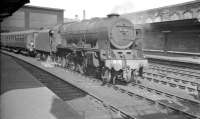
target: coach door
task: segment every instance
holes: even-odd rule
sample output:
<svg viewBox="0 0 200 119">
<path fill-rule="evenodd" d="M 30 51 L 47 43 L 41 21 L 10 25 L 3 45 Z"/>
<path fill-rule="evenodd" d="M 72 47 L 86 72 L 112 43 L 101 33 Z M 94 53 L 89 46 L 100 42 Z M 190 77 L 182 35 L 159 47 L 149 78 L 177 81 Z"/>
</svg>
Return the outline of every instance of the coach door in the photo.
<svg viewBox="0 0 200 119">
<path fill-rule="evenodd" d="M 26 33 L 27 40 L 27 44 L 26 45 L 27 49 L 32 50 L 33 50 L 34 46 L 34 41 L 35 43 L 34 38 L 34 33 L 28 33 L 27 35 Z"/>
</svg>

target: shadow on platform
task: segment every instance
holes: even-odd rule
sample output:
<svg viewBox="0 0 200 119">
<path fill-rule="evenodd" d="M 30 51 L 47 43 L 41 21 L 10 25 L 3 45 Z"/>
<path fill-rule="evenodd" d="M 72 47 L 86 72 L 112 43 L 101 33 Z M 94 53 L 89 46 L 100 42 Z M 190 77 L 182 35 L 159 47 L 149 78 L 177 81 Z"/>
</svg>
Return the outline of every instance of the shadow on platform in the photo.
<svg viewBox="0 0 200 119">
<path fill-rule="evenodd" d="M 84 115 L 81 115 L 66 103 L 64 101 L 60 100 L 57 98 L 53 98 L 52 105 L 50 111 L 57 119 L 84 119 Z"/>
<path fill-rule="evenodd" d="M 27 71 L 14 61 L 12 57 L 6 55 L 1 53 L 0 57 L 1 65 L 1 76 L 0 74 L 1 82 L 1 89 L 0 94 L 2 94 L 6 92 L 7 91 L 18 89 L 33 88 L 39 87 L 43 87 L 43 85 L 36 81 L 36 79 L 29 73 Z"/>
</svg>

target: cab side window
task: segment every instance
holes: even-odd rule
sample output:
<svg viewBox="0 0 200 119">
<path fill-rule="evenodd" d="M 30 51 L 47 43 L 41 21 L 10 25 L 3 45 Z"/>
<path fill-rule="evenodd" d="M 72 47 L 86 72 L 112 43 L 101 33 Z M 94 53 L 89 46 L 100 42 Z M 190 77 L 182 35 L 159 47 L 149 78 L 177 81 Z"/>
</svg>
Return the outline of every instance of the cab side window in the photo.
<svg viewBox="0 0 200 119">
<path fill-rule="evenodd" d="M 134 30 L 136 31 L 136 39 L 141 39 L 142 37 L 142 31 L 143 30 L 139 29 Z"/>
</svg>

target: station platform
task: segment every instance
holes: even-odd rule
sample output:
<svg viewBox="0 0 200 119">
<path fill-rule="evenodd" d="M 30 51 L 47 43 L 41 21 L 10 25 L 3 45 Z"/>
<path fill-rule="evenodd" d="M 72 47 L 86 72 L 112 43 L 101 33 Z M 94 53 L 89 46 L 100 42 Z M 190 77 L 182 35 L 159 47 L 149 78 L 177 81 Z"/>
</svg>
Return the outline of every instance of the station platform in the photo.
<svg viewBox="0 0 200 119">
<path fill-rule="evenodd" d="M 87 92 L 91 95 L 93 95 L 102 101 L 103 101 L 103 105 L 108 109 L 105 109 L 107 114 L 111 116 L 109 118 L 116 119 L 122 119 L 121 114 L 121 113 L 117 111 L 113 113 L 109 111 L 110 109 L 109 105 L 118 108 L 121 112 L 125 112 L 129 115 L 130 115 L 139 119 L 149 119 L 147 118 L 158 119 L 162 118 L 171 119 L 177 119 L 179 118 L 184 119 L 186 118 L 182 115 L 172 113 L 167 110 L 163 109 L 164 110 L 160 110 L 160 108 L 155 105 L 152 105 L 147 102 L 148 101 L 142 100 L 138 97 L 138 98 L 127 95 L 127 94 L 116 91 L 109 87 L 105 86 L 101 86 L 102 83 L 98 80 L 94 80 L 83 76 L 58 67 L 49 67 L 43 64 L 43 62 L 39 62 L 37 59 L 16 55 L 12 53 L 7 53 L 9 54 L 30 63 L 35 66 L 52 74 L 55 75 L 63 80 L 72 84 L 78 87 Z M 75 102 L 70 104 L 77 109 L 84 110 L 80 108 L 82 108 L 86 106 L 80 105 L 84 102 L 78 103 L 77 101 L 73 101 Z M 163 96 L 159 95 L 152 95 L 151 98 L 155 101 L 159 100 L 163 100 L 167 101 L 165 97 L 164 99 Z M 95 116 L 94 118 L 88 118 L 91 119 L 103 119 L 106 117 L 98 116 L 101 118 L 99 118 Z M 94 109 L 92 110 L 88 110 L 92 113 L 94 113 Z M 79 105 L 74 106 L 74 104 L 81 104 L 78 106 Z M 99 109 L 103 110 L 99 107 L 98 106 L 98 111 Z M 86 118 L 88 112 L 86 112 Z M 182 107 L 182 106 L 178 104 L 175 105 L 178 105 Z M 92 102 L 95 103 L 96 101 Z"/>
<path fill-rule="evenodd" d="M 81 115 L 74 110 L 70 105 L 68 105 L 47 88 L 44 86 L 38 81 L 28 72 L 22 67 L 14 61 L 12 57 L 0 53 L 1 65 L 1 93 L 0 97 L 1 109 L 1 119 L 67 119 L 82 119 Z"/>
<path fill-rule="evenodd" d="M 171 56 L 157 55 L 152 55 L 148 54 L 144 56 L 149 59 L 155 59 L 169 61 L 175 62 L 186 63 L 195 64 L 200 65 L 200 57 L 185 56 Z"/>
</svg>

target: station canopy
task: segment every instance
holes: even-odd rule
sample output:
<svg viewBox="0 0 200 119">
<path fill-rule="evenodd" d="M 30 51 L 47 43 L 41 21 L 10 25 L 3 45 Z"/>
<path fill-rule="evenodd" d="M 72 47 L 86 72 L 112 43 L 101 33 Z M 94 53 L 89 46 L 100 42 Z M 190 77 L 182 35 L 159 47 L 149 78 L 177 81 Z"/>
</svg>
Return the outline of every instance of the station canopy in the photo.
<svg viewBox="0 0 200 119">
<path fill-rule="evenodd" d="M 5 18 L 12 15 L 12 13 L 14 13 L 16 11 L 25 4 L 31 2 L 28 0 L 1 0 L 0 9 L 0 22 Z"/>
<path fill-rule="evenodd" d="M 178 30 L 191 29 L 199 29 L 200 27 L 200 21 L 199 23 L 198 19 L 185 19 L 183 20 L 167 21 L 163 22 L 147 23 L 143 25 L 144 28 L 150 30 L 150 29 L 154 29 L 162 31 Z"/>
</svg>

